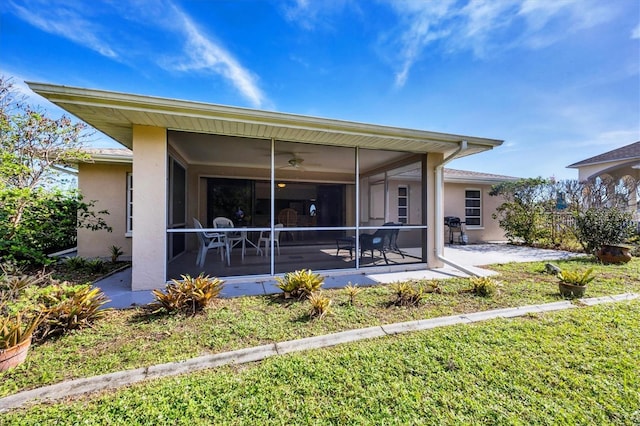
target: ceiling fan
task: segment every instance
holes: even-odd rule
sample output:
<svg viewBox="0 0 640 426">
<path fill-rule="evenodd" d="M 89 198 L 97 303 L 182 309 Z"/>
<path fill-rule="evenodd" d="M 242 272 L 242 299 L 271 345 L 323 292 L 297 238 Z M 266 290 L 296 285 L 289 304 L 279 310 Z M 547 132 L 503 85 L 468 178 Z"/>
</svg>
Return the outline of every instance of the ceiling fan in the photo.
<svg viewBox="0 0 640 426">
<path fill-rule="evenodd" d="M 289 166 L 297 169 L 301 169 L 302 168 L 302 164 L 304 161 L 304 159 L 296 156 L 295 154 L 291 159 L 288 160 L 288 162 Z"/>
</svg>

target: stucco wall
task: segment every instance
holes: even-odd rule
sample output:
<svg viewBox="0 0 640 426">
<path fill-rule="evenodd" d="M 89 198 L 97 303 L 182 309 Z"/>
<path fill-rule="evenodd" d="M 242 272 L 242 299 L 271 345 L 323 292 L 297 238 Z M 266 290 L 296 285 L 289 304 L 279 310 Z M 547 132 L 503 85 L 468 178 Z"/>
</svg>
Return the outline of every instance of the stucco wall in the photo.
<svg viewBox="0 0 640 426">
<path fill-rule="evenodd" d="M 456 183 L 445 182 L 444 187 L 444 215 L 460 217 L 463 222 L 465 219 L 465 190 L 481 190 L 482 221 L 482 225 L 478 227 L 466 227 L 466 234 L 468 235 L 469 243 L 476 243 L 490 241 L 501 241 L 505 240 L 504 233 L 498 225 L 498 221 L 491 217 L 498 207 L 503 201 L 501 197 L 489 196 L 491 185 Z M 449 229 L 445 226 L 445 242 L 448 243 L 449 239 Z M 455 234 L 456 239 L 459 234 Z"/>
<path fill-rule="evenodd" d="M 126 181 L 127 175 L 132 169 L 130 164 L 87 164 L 83 163 L 79 165 L 78 184 L 80 190 L 86 200 L 95 200 L 94 211 L 108 210 L 109 214 L 104 217 L 108 225 L 112 227 L 112 233 L 103 230 L 95 231 L 84 229 L 78 229 L 78 255 L 84 257 L 109 257 L 111 245 L 121 247 L 124 254 L 122 259 L 131 258 L 131 238 L 125 236 L 126 230 Z"/>
</svg>

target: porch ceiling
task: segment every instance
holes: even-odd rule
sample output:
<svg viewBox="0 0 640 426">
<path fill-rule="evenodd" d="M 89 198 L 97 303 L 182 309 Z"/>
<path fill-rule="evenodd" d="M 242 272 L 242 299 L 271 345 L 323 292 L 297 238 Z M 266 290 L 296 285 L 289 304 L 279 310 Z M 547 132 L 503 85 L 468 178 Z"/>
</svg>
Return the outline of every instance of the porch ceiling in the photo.
<svg viewBox="0 0 640 426">
<path fill-rule="evenodd" d="M 435 152 L 447 155 L 453 152 L 462 140 L 467 140 L 469 149 L 458 155 L 463 156 L 489 150 L 503 143 L 499 140 L 392 127 L 273 112 L 146 96 L 29 82 L 29 87 L 35 92 L 131 149 L 133 125 L 155 126 L 175 130 L 260 139 L 275 139 L 281 141 L 300 142 L 314 144 L 391 150 L 420 153 Z"/>
</svg>

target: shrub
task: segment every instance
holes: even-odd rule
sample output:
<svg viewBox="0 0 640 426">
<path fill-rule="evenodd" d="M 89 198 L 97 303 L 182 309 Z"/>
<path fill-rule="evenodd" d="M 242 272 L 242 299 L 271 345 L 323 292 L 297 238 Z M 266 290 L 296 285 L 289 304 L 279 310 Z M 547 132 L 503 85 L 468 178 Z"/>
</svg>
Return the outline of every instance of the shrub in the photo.
<svg viewBox="0 0 640 426">
<path fill-rule="evenodd" d="M 589 268 L 589 269 L 583 272 L 578 271 L 562 270 L 558 275 L 559 280 L 564 283 L 581 286 L 585 286 L 595 278 L 595 275 L 593 275 L 593 268 Z"/>
<path fill-rule="evenodd" d="M 286 273 L 284 277 L 277 277 L 276 279 L 278 286 L 283 292 L 285 298 L 292 297 L 296 297 L 300 298 L 311 295 L 313 293 L 319 290 L 324 282 L 324 278 L 318 274 L 315 274 L 310 270 L 303 269 L 292 272 Z"/>
<path fill-rule="evenodd" d="M 329 297 L 326 296 L 319 291 L 312 293 L 307 297 L 311 305 L 311 310 L 310 317 L 319 319 L 323 318 L 326 314 L 330 313 L 330 307 L 332 303 Z"/>
<path fill-rule="evenodd" d="M 218 297 L 223 288 L 224 282 L 216 278 L 212 278 L 201 273 L 199 276 L 195 277 L 188 275 L 182 275 L 182 281 L 174 280 L 166 286 L 166 292 L 157 289 L 152 291 L 156 300 L 151 305 L 157 312 L 163 309 L 168 312 L 182 312 L 193 314 L 202 310 L 214 299 Z"/>
<path fill-rule="evenodd" d="M 546 226 L 547 216 L 546 211 L 549 204 L 546 194 L 549 181 L 539 177 L 521 179 L 517 181 L 504 182 L 493 186 L 489 194 L 493 196 L 500 196 L 505 200 L 496 210 L 492 217 L 498 220 L 499 226 L 505 231 L 505 235 L 510 242 L 520 240 L 529 245 L 549 236 L 549 231 Z"/>
<path fill-rule="evenodd" d="M 624 242 L 634 234 L 636 228 L 633 222 L 631 213 L 616 207 L 604 208 L 590 208 L 583 212 L 575 214 L 575 233 L 578 240 L 587 254 L 593 254 L 604 244 L 618 244 Z"/>
<path fill-rule="evenodd" d="M 470 279 L 472 286 L 472 292 L 476 295 L 483 297 L 487 297 L 491 296 L 495 294 L 497 290 L 497 283 L 492 278 L 488 277 L 473 277 Z"/>
<path fill-rule="evenodd" d="M 110 231 L 111 229 L 101 216 L 109 213 L 105 211 L 93 212 L 94 202 L 84 202 L 81 195 L 75 192 L 49 191 L 40 188 L 35 190 L 25 189 L 0 189 L 0 236 L 0 257 L 6 260 L 13 260 L 25 266 L 36 266 L 50 264 L 55 261 L 46 255 L 76 245 L 76 228 L 86 228 L 94 230 L 104 229 Z M 16 217 L 21 217 L 18 223 Z"/>
<path fill-rule="evenodd" d="M 391 287 L 395 295 L 395 299 L 392 303 L 398 306 L 417 306 L 423 298 L 424 292 L 422 288 L 415 286 L 410 282 L 400 282 L 394 283 Z"/>
</svg>

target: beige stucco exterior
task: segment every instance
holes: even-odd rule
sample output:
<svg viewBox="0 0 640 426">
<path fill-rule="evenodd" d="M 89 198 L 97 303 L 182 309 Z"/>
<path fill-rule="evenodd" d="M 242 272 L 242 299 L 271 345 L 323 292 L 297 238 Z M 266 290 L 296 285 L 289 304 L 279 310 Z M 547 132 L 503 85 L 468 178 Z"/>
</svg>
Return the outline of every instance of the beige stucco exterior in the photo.
<svg viewBox="0 0 640 426">
<path fill-rule="evenodd" d="M 134 179 L 133 202 L 134 207 L 133 222 L 133 234 L 142 236 L 133 240 L 132 249 L 133 257 L 132 280 L 132 290 L 140 290 L 157 288 L 162 286 L 166 279 L 166 230 L 167 222 L 166 213 L 167 149 L 165 128 L 133 125 L 133 173 Z"/>
<path fill-rule="evenodd" d="M 466 226 L 465 231 L 469 243 L 477 243 L 491 241 L 502 241 L 505 239 L 503 230 L 498 226 L 498 221 L 490 217 L 504 200 L 500 197 L 489 196 L 491 185 L 482 183 L 453 183 L 445 181 L 444 188 L 444 216 L 458 216 L 463 222 L 465 219 L 465 190 L 481 190 L 481 226 Z M 445 227 L 446 236 L 445 241 L 449 242 L 449 230 Z"/>
<path fill-rule="evenodd" d="M 442 250 L 443 209 L 441 172 L 436 175 L 444 161 L 487 151 L 502 144 L 500 140 L 299 115 L 65 86 L 28 82 L 31 89 L 70 113 L 76 116 L 133 151 L 131 171 L 133 176 L 132 240 L 122 238 L 126 222 L 126 166 L 80 165 L 81 188 L 86 191 L 87 198 L 100 200 L 98 207 L 112 210 L 113 234 L 107 238 L 106 233 L 80 234 L 80 255 L 106 250 L 111 245 L 120 245 L 133 256 L 132 290 L 141 290 L 162 287 L 167 277 L 168 234 L 181 233 L 180 226 L 188 228 L 193 216 L 202 218 L 203 187 L 200 183 L 202 175 L 210 173 L 227 177 L 256 178 L 262 173 L 271 173 L 270 188 L 275 188 L 274 178 L 283 180 L 353 184 L 354 169 L 359 177 L 384 173 L 387 181 L 387 171 L 418 162 L 422 164 L 420 185 L 409 183 L 410 201 L 409 219 L 417 218 L 415 228 L 422 234 L 422 252 L 417 267 L 438 267 L 443 265 L 436 253 Z M 307 170 L 304 179 L 298 179 L 298 170 L 287 169 L 294 159 L 294 169 L 300 164 L 297 148 L 304 143 Z M 183 161 L 186 174 L 167 161 L 171 153 Z M 346 217 L 364 219 L 355 202 L 346 213 Z M 180 144 L 172 143 L 171 136 L 175 131 L 184 142 Z M 184 223 L 168 223 L 179 213 Z M 186 179 L 187 192 L 182 191 L 179 181 Z M 393 208 L 393 198 L 388 198 L 387 209 Z M 272 256 L 270 274 L 276 273 Z M 177 170 L 179 179 L 168 181 Z M 248 149 L 228 149 L 230 146 L 241 146 Z M 358 198 L 351 188 L 351 200 Z M 180 152 L 169 153 L 169 146 Z M 183 201 L 186 211 L 179 211 Z M 172 238 L 170 246 L 180 241 Z M 291 158 L 281 158 L 283 152 Z M 204 165 L 208 170 L 197 170 Z M 275 165 L 276 160 L 286 162 Z"/>
<path fill-rule="evenodd" d="M 126 184 L 127 174 L 132 171 L 132 165 L 124 163 L 81 163 L 78 167 L 78 187 L 86 200 L 95 202 L 94 211 L 107 210 L 109 214 L 102 217 L 112 229 L 112 233 L 105 230 L 93 231 L 86 229 L 78 229 L 78 253 L 84 257 L 108 257 L 110 253 L 110 247 L 114 246 L 121 247 L 124 259 L 130 259 L 132 254 L 132 239 L 126 235 Z"/>
</svg>

